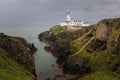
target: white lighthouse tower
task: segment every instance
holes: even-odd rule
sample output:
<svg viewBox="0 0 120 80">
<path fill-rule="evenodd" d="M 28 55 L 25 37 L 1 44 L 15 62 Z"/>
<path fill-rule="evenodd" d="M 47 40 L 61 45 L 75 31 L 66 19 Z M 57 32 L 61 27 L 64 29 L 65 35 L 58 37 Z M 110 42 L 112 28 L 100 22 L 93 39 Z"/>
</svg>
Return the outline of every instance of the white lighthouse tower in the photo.
<svg viewBox="0 0 120 80">
<path fill-rule="evenodd" d="M 86 27 L 90 25 L 91 24 L 88 24 L 82 21 L 81 22 L 77 21 L 75 21 L 71 20 L 71 17 L 70 10 L 67 10 L 66 14 L 66 18 L 65 22 L 60 23 L 60 26 L 63 26 L 68 27 L 74 29 L 72 28 L 76 28 L 73 26 L 79 26 Z"/>
<path fill-rule="evenodd" d="M 66 22 L 69 22 L 67 23 L 71 22 L 71 19 L 70 10 L 67 10 L 66 18 Z"/>
</svg>

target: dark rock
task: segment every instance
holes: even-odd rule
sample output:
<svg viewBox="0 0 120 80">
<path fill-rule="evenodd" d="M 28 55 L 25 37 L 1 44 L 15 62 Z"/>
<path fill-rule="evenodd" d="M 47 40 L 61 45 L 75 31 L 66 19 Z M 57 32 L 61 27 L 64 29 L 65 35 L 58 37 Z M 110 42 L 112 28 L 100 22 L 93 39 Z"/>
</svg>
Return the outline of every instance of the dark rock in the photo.
<svg viewBox="0 0 120 80">
<path fill-rule="evenodd" d="M 90 59 L 81 59 L 84 60 L 78 63 L 76 59 L 81 57 L 83 55 L 86 57 L 87 56 L 81 53 L 82 54 L 78 57 L 75 57 L 75 61 L 74 59 L 70 61 L 68 58 L 70 55 L 75 53 L 76 51 L 77 50 L 70 46 L 71 42 L 79 38 L 89 31 L 89 30 L 93 30 L 92 31 L 89 35 L 86 36 L 86 40 L 88 37 L 88 39 L 95 36 L 95 39 L 91 41 L 86 45 L 84 50 L 86 50 L 85 54 L 87 54 L 87 52 L 92 54 L 93 53 L 98 53 L 99 51 L 103 51 L 106 54 L 106 52 L 109 53 L 109 52 L 107 52 L 108 49 L 109 39 L 114 27 L 114 29 L 119 29 L 120 25 L 120 18 L 115 18 L 117 19 L 105 19 L 100 21 L 96 24 L 92 26 L 85 28 L 84 28 L 80 30 L 68 32 L 66 31 L 61 32 L 55 35 L 50 33 L 50 31 L 43 33 L 39 35 L 39 40 L 42 41 L 50 43 L 49 47 L 45 47 L 45 50 L 50 51 L 54 54 L 56 54 L 57 59 L 57 63 L 63 66 L 63 72 L 67 74 L 78 75 L 79 73 L 79 78 L 70 78 L 70 75 L 69 78 L 64 75 L 56 75 L 54 79 L 49 79 L 52 80 L 78 80 L 80 77 L 88 74 L 94 72 L 91 65 L 93 64 L 91 63 L 90 65 L 89 62 Z M 120 54 L 120 38 L 116 38 L 118 39 L 113 40 L 115 44 L 115 48 L 111 47 L 109 49 L 111 49 L 112 53 L 116 54 L 115 56 L 119 54 Z M 119 64 L 115 64 L 112 70 L 120 72 L 120 71 L 116 69 L 120 66 Z M 93 54 L 95 55 L 90 55 L 95 57 L 98 54 Z M 106 58 L 109 55 L 110 54 L 108 54 L 105 56 Z M 119 35 L 118 32 L 120 31 L 116 30 L 119 31 L 115 34 Z M 109 43 L 113 44 L 112 41 Z M 105 62 L 106 61 L 108 60 L 105 58 Z M 102 65 L 106 65 L 105 63 Z M 103 57 L 102 55 L 101 58 Z M 116 37 L 115 35 L 114 37 Z M 97 52 L 95 52 L 96 50 Z"/>
<path fill-rule="evenodd" d="M 14 60 L 21 64 L 30 72 L 36 76 L 35 72 L 35 68 L 34 59 L 32 55 L 37 51 L 37 48 L 35 48 L 34 44 L 29 44 L 25 39 L 18 37 L 14 37 L 8 36 L 2 33 L 0 33 L 0 48 L 1 48 L 6 51 L 8 56 L 12 58 Z"/>
<path fill-rule="evenodd" d="M 107 41 L 102 41 L 98 39 L 95 40 L 91 43 L 90 44 L 88 49 L 86 50 L 91 53 L 91 52 L 96 51 L 102 51 L 107 49 Z"/>
<path fill-rule="evenodd" d="M 65 75 L 55 75 L 55 77 L 53 78 L 49 78 L 45 80 L 79 80 L 81 78 L 77 75 L 63 74 Z"/>
<path fill-rule="evenodd" d="M 55 67 L 54 63 L 53 65 L 52 63 L 52 67 Z"/>
<path fill-rule="evenodd" d="M 44 49 L 49 52 L 51 52 L 51 47 L 49 46 L 45 46 Z"/>
<path fill-rule="evenodd" d="M 86 65 L 88 63 L 83 63 L 83 65 L 75 64 L 71 64 L 65 63 L 63 66 L 63 72 L 65 73 L 74 74 L 72 75 L 78 74 L 82 75 L 90 73 L 92 70 L 90 69 L 92 68 Z"/>
<path fill-rule="evenodd" d="M 114 47 L 113 54 L 120 54 L 120 35 L 116 42 L 116 45 Z"/>
<path fill-rule="evenodd" d="M 114 19 L 106 19 L 99 21 L 97 27 L 96 32 L 95 39 L 98 39 L 102 41 L 107 41 L 109 37 L 109 35 L 110 35 L 112 31 L 112 27 L 119 28 L 120 24 L 120 18 L 116 18 Z"/>
<path fill-rule="evenodd" d="M 49 31 L 46 31 L 38 35 L 38 38 L 42 40 L 43 39 L 47 36 L 49 35 Z"/>
<path fill-rule="evenodd" d="M 28 48 L 29 47 L 31 51 L 31 53 L 34 53 L 38 50 L 37 49 L 34 45 L 34 43 L 30 44 L 29 44 Z M 34 54 L 32 54 L 32 55 L 33 55 Z"/>
</svg>

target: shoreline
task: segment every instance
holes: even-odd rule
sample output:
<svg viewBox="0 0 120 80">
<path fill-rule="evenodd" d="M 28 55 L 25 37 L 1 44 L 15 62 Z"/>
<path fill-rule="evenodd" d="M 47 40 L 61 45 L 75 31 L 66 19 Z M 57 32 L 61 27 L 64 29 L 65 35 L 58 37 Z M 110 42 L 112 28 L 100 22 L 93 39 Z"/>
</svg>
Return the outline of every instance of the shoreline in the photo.
<svg viewBox="0 0 120 80">
<path fill-rule="evenodd" d="M 120 18 L 117 18 L 113 19 L 104 19 L 95 24 L 88 27 L 84 28 L 80 30 L 74 31 L 65 30 L 61 29 L 63 27 L 58 26 L 54 26 L 48 31 L 41 33 L 40 33 L 38 38 L 46 43 L 47 42 L 51 44 L 49 46 L 45 46 L 45 50 L 51 52 L 57 59 L 58 66 L 59 65 L 61 65 L 63 73 L 66 73 L 62 75 L 57 75 L 53 78 L 55 79 L 47 79 L 50 80 L 78 80 L 80 79 L 85 80 L 89 80 L 90 77 L 90 80 L 95 79 L 93 80 L 100 79 L 110 79 L 111 77 L 111 80 L 115 78 L 118 79 L 119 79 L 118 72 L 120 72 L 120 69 L 118 69 L 119 65 L 119 59 L 120 53 L 119 55 L 120 43 L 120 36 L 118 36 L 119 32 Z M 101 78 L 100 74 L 101 75 L 105 76 Z M 69 77 L 66 75 L 71 74 Z M 111 76 L 111 75 L 117 75 L 112 77 Z M 99 73 L 100 75 L 98 75 Z M 113 47 L 114 46 L 116 47 Z M 115 56 L 112 56 L 113 55 Z"/>
<path fill-rule="evenodd" d="M 52 46 L 50 42 L 46 40 L 42 39 L 44 38 L 40 39 L 39 38 L 38 36 L 39 41 L 43 44 L 45 44 L 44 49 L 46 51 L 52 55 L 57 58 L 56 62 L 58 65 L 58 69 L 59 67 L 60 71 L 61 69 L 63 74 L 58 75 L 57 73 L 53 78 L 47 77 L 49 78 L 45 80 L 62 80 L 60 79 L 64 80 L 68 79 L 75 80 L 79 78 L 79 76 L 78 75 L 68 74 L 70 73 L 65 73 L 63 68 L 65 64 L 66 60 L 64 59 L 67 57 L 63 57 L 67 55 L 62 55 L 62 57 L 61 59 L 59 58 L 61 55 L 57 54 L 57 53 L 54 46 Z M 45 33 L 44 31 L 43 34 Z M 62 61 L 62 59 L 63 59 L 63 60 Z"/>
</svg>

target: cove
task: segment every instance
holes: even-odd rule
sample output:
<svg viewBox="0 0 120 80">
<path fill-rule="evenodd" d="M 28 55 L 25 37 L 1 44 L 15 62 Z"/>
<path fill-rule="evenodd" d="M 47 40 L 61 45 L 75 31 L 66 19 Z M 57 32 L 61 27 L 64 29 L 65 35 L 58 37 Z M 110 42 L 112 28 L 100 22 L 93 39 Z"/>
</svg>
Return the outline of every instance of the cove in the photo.
<svg viewBox="0 0 120 80">
<path fill-rule="evenodd" d="M 34 43 L 34 44 L 38 49 L 38 51 L 34 54 L 35 62 L 36 72 L 37 76 L 37 80 L 45 80 L 49 77 L 53 77 L 54 75 L 61 74 L 62 72 L 58 67 L 57 63 L 56 62 L 56 58 L 52 56 L 53 55 L 49 53 L 44 50 L 44 48 L 45 44 L 40 43 L 40 42 L 37 38 L 39 33 L 43 32 L 47 30 L 52 26 L 48 25 L 50 26 L 38 25 L 3 25 L 1 26 L 0 27 L 0 32 L 2 32 L 8 35 L 13 36 L 17 36 L 25 38 L 28 42 L 33 43 Z"/>
</svg>

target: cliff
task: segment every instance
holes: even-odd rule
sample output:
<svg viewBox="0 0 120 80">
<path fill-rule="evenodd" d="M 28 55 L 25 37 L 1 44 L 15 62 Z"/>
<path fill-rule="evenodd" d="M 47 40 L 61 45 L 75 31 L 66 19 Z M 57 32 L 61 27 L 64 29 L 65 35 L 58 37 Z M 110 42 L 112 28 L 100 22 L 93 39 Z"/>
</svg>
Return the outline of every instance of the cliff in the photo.
<svg viewBox="0 0 120 80">
<path fill-rule="evenodd" d="M 35 78 L 35 67 L 34 60 L 33 56 L 32 56 L 37 49 L 35 48 L 34 44 L 32 44 L 26 43 L 28 42 L 24 39 L 19 37 L 14 37 L 8 36 L 2 33 L 0 33 L 0 56 L 1 54 L 0 59 L 0 79 L 5 80 L 34 80 Z"/>
<path fill-rule="evenodd" d="M 47 41 L 50 45 L 51 46 L 47 46 L 45 49 L 52 52 L 57 58 L 57 62 L 63 67 L 63 72 L 66 74 L 71 74 L 75 76 L 71 77 L 69 75 L 69 77 L 70 80 L 97 80 L 119 80 L 120 78 L 120 61 L 119 63 L 120 57 L 120 18 L 116 18 L 114 19 L 106 19 L 102 20 L 95 24 L 85 28 L 78 30 L 71 30 L 73 31 L 66 30 L 58 31 L 57 34 L 54 34 L 54 31 L 50 31 L 52 30 L 50 29 L 44 38 L 43 38 L 40 36 L 44 34 L 42 32 L 39 36 L 40 41 L 41 39 L 42 38 L 46 43 Z M 59 79 L 65 80 L 69 78 L 64 75 L 61 77 L 60 77 L 53 79 L 56 80 L 61 80 Z"/>
</svg>

